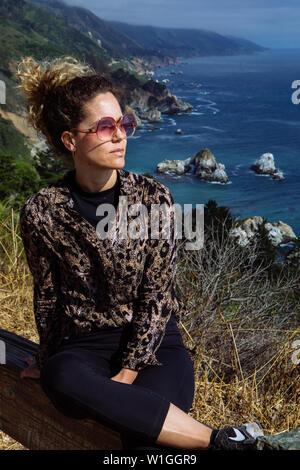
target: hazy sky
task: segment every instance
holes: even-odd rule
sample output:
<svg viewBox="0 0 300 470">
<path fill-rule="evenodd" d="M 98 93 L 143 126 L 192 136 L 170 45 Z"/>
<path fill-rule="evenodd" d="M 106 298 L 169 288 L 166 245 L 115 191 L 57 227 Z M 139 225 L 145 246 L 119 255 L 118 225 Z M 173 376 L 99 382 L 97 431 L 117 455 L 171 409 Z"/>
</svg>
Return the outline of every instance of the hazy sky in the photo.
<svg viewBox="0 0 300 470">
<path fill-rule="evenodd" d="M 101 18 L 107 20 L 113 20 L 136 24 L 160 26 L 206 29 L 222 34 L 230 34 L 248 39 L 268 47 L 281 48 L 285 47 L 294 48 L 300 48 L 300 0 L 64 0 L 67 4 L 85 7 Z"/>
</svg>

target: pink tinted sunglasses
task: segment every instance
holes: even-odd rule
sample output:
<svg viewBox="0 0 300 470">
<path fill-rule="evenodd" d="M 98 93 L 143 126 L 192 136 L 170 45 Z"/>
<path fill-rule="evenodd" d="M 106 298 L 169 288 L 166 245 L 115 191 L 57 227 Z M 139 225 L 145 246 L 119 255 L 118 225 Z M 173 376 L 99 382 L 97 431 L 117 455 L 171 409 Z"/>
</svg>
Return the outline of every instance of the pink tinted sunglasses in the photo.
<svg viewBox="0 0 300 470">
<path fill-rule="evenodd" d="M 126 113 L 118 122 L 112 117 L 104 117 L 99 120 L 97 124 L 96 131 L 92 128 L 86 130 L 72 129 L 78 132 L 90 134 L 96 132 L 98 139 L 102 140 L 111 139 L 115 132 L 118 126 L 124 137 L 129 138 L 134 134 L 137 124 L 135 116 L 130 113 Z"/>
</svg>

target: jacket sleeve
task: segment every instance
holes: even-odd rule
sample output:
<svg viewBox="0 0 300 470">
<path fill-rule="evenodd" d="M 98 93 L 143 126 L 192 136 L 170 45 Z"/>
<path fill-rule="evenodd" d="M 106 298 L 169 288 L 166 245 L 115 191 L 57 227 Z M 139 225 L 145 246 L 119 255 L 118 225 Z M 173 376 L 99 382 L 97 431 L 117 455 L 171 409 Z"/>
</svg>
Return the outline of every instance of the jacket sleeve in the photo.
<svg viewBox="0 0 300 470">
<path fill-rule="evenodd" d="M 172 314 L 172 310 L 170 307 L 175 279 L 177 263 L 177 240 L 175 237 L 175 219 L 174 214 L 171 210 L 170 215 L 170 231 L 167 238 L 162 238 L 163 228 L 160 219 L 159 228 L 159 239 L 152 239 L 150 228 L 148 234 L 150 245 L 144 268 L 143 276 L 140 288 L 138 305 L 134 312 L 132 323 L 131 337 L 122 353 L 122 367 L 138 371 L 149 365 L 163 365 L 157 359 L 155 354 L 161 343 L 165 333 L 166 325 Z M 171 207 L 174 202 L 171 194 L 167 187 L 159 183 L 154 202 L 157 204 L 165 204 Z"/>
<path fill-rule="evenodd" d="M 20 213 L 20 232 L 29 268 L 33 277 L 34 286 L 33 297 L 35 320 L 40 340 L 39 348 L 36 354 L 36 361 L 39 368 L 43 367 L 50 353 L 54 351 L 58 344 L 58 334 L 59 322 L 57 316 L 57 287 L 59 284 L 59 273 L 57 267 L 51 258 L 49 250 L 40 232 L 36 221 L 28 208 L 23 206 Z"/>
</svg>

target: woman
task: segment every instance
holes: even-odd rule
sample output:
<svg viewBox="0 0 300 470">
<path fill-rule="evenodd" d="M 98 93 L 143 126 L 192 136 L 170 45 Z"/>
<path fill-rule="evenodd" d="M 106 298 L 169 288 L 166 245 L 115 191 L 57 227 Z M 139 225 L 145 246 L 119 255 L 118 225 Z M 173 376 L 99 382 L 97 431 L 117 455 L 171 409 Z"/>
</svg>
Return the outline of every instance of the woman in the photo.
<svg viewBox="0 0 300 470">
<path fill-rule="evenodd" d="M 128 207 L 141 203 L 149 210 L 152 204 L 173 204 L 173 198 L 168 188 L 156 180 L 124 170 L 127 139 L 135 132 L 136 122 L 132 114 L 122 114 L 117 92 L 107 78 L 96 73 L 89 67 L 70 57 L 38 63 L 28 56 L 19 63 L 18 75 L 31 122 L 46 137 L 49 147 L 58 155 L 73 158 L 74 167 L 62 179 L 42 189 L 26 201 L 20 213 L 21 234 L 28 262 L 34 281 L 34 309 L 40 344 L 36 359 L 31 358 L 21 376 L 40 378 L 43 389 L 58 410 L 75 419 L 87 418 L 106 425 L 120 432 L 124 448 L 145 449 L 179 448 L 184 449 L 252 448 L 255 440 L 247 426 L 213 429 L 195 420 L 187 414 L 192 406 L 194 391 L 194 374 L 192 362 L 185 348 L 177 323 L 184 309 L 174 292 L 177 255 L 177 243 L 174 234 L 174 216 L 171 216 L 170 237 L 162 239 L 163 231 L 159 224 L 159 238 L 125 236 L 121 236 L 121 223 L 124 198 Z M 105 213 L 99 209 L 103 203 L 116 209 L 116 217 L 105 219 Z"/>
</svg>

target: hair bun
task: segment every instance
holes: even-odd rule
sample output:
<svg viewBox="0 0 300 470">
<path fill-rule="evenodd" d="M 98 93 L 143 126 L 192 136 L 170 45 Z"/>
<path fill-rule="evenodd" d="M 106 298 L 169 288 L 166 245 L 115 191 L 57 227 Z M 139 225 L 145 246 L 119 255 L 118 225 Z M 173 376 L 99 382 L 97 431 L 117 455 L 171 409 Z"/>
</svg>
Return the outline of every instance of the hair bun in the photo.
<svg viewBox="0 0 300 470">
<path fill-rule="evenodd" d="M 41 116 L 45 102 L 58 87 L 63 86 L 75 77 L 93 74 L 95 72 L 92 67 L 81 62 L 75 58 L 70 56 L 66 56 L 50 60 L 45 60 L 38 62 L 32 57 L 26 57 L 18 64 L 16 76 L 20 79 L 20 84 L 18 85 L 25 100 L 29 118 L 35 129 L 43 131 L 43 126 Z"/>
</svg>

